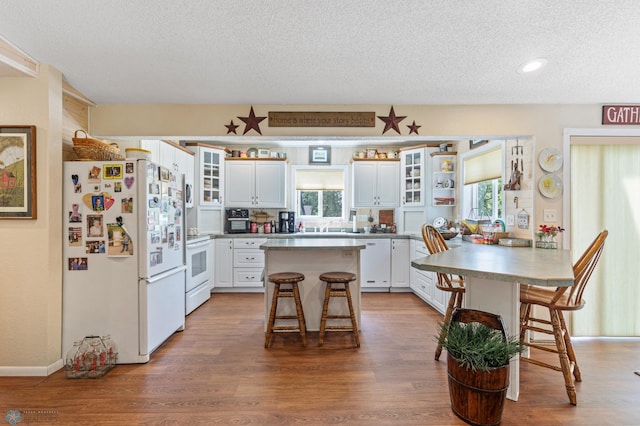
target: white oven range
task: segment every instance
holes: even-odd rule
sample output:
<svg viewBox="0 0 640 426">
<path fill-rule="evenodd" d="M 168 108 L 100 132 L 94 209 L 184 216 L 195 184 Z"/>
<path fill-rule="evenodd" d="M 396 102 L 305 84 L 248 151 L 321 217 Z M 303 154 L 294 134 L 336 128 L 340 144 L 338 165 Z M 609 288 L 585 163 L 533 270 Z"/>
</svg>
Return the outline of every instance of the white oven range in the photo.
<svg viewBox="0 0 640 426">
<path fill-rule="evenodd" d="M 212 252 L 213 246 L 212 241 L 209 236 L 199 236 L 197 237 L 189 236 L 187 240 L 186 249 L 186 257 L 187 271 L 185 303 L 185 314 L 187 315 L 209 299 L 213 282 L 213 256 Z"/>
</svg>

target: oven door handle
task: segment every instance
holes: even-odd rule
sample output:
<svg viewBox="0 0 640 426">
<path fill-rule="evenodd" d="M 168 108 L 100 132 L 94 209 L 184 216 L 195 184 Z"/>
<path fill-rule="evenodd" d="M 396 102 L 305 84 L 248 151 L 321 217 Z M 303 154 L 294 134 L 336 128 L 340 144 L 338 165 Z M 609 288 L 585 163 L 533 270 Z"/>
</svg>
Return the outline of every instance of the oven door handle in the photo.
<svg viewBox="0 0 640 426">
<path fill-rule="evenodd" d="M 207 246 L 209 243 L 208 239 L 207 241 L 199 242 L 195 243 L 187 244 L 187 250 L 197 249 Z"/>
</svg>

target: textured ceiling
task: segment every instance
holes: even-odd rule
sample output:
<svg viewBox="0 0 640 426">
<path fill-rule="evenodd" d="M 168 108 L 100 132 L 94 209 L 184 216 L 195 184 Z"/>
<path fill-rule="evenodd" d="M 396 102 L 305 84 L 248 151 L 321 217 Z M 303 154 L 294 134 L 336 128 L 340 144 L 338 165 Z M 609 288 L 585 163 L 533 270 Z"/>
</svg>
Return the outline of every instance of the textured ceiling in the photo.
<svg viewBox="0 0 640 426">
<path fill-rule="evenodd" d="M 460 104 L 527 103 L 640 103 L 640 7 L 637 0 L 519 0 L 449 1 L 333 0 L 230 1 L 218 0 L 108 0 L 99 1 L 55 0 L 0 0 L 0 35 L 39 62 L 57 67 L 72 86 L 97 103 L 260 104 Z M 547 57 L 548 65 L 536 74 L 522 75 L 515 71 L 520 64 L 533 57 Z"/>
</svg>

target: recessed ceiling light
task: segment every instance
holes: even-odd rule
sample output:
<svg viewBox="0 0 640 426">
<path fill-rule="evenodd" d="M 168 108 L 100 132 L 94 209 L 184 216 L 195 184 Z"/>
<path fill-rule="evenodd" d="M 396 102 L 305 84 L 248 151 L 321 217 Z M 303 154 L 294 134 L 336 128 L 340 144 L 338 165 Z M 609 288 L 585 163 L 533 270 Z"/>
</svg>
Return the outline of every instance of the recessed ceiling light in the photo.
<svg viewBox="0 0 640 426">
<path fill-rule="evenodd" d="M 547 64 L 547 58 L 537 58 L 529 61 L 525 63 L 518 67 L 518 72 L 522 74 L 532 72 L 540 69 Z"/>
</svg>

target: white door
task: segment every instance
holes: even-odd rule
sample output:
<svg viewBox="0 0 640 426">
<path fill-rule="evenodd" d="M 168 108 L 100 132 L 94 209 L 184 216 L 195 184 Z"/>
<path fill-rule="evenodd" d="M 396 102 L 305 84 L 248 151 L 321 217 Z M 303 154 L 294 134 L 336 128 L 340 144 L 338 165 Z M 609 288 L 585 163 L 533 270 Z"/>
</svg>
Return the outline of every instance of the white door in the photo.
<svg viewBox="0 0 640 426">
<path fill-rule="evenodd" d="M 378 162 L 377 187 L 377 205 L 381 207 L 395 207 L 399 206 L 399 194 L 398 190 L 399 182 L 399 162 Z"/>
<path fill-rule="evenodd" d="M 410 285 L 409 279 L 410 257 L 410 247 L 409 240 L 405 239 L 393 239 L 391 242 L 391 287 L 409 287 Z"/>
<path fill-rule="evenodd" d="M 255 161 L 231 161 L 226 162 L 225 173 L 225 196 L 226 198 L 225 205 L 231 207 L 255 207 Z"/>
<path fill-rule="evenodd" d="M 353 165 L 353 187 L 354 207 L 370 207 L 374 206 L 377 183 L 377 162 L 355 162 Z"/>
<path fill-rule="evenodd" d="M 233 287 L 233 243 L 232 239 L 215 239 L 215 256 L 216 254 L 214 269 L 214 273 L 215 279 L 214 288 L 227 287 Z"/>
<path fill-rule="evenodd" d="M 285 181 L 286 171 L 286 163 L 279 161 L 255 161 L 255 177 L 256 205 L 260 207 L 274 208 L 285 207 L 285 193 L 286 185 Z"/>
<path fill-rule="evenodd" d="M 185 266 L 146 280 L 139 280 L 139 300 L 140 326 L 139 335 L 140 355 L 148 355 L 176 331 L 184 327 L 185 319 Z"/>
<path fill-rule="evenodd" d="M 417 149 L 408 151 L 402 153 L 402 160 L 400 170 L 400 184 L 401 202 L 402 206 L 409 207 L 424 206 L 424 191 L 426 182 L 424 179 L 424 159 L 425 149 Z"/>
</svg>

